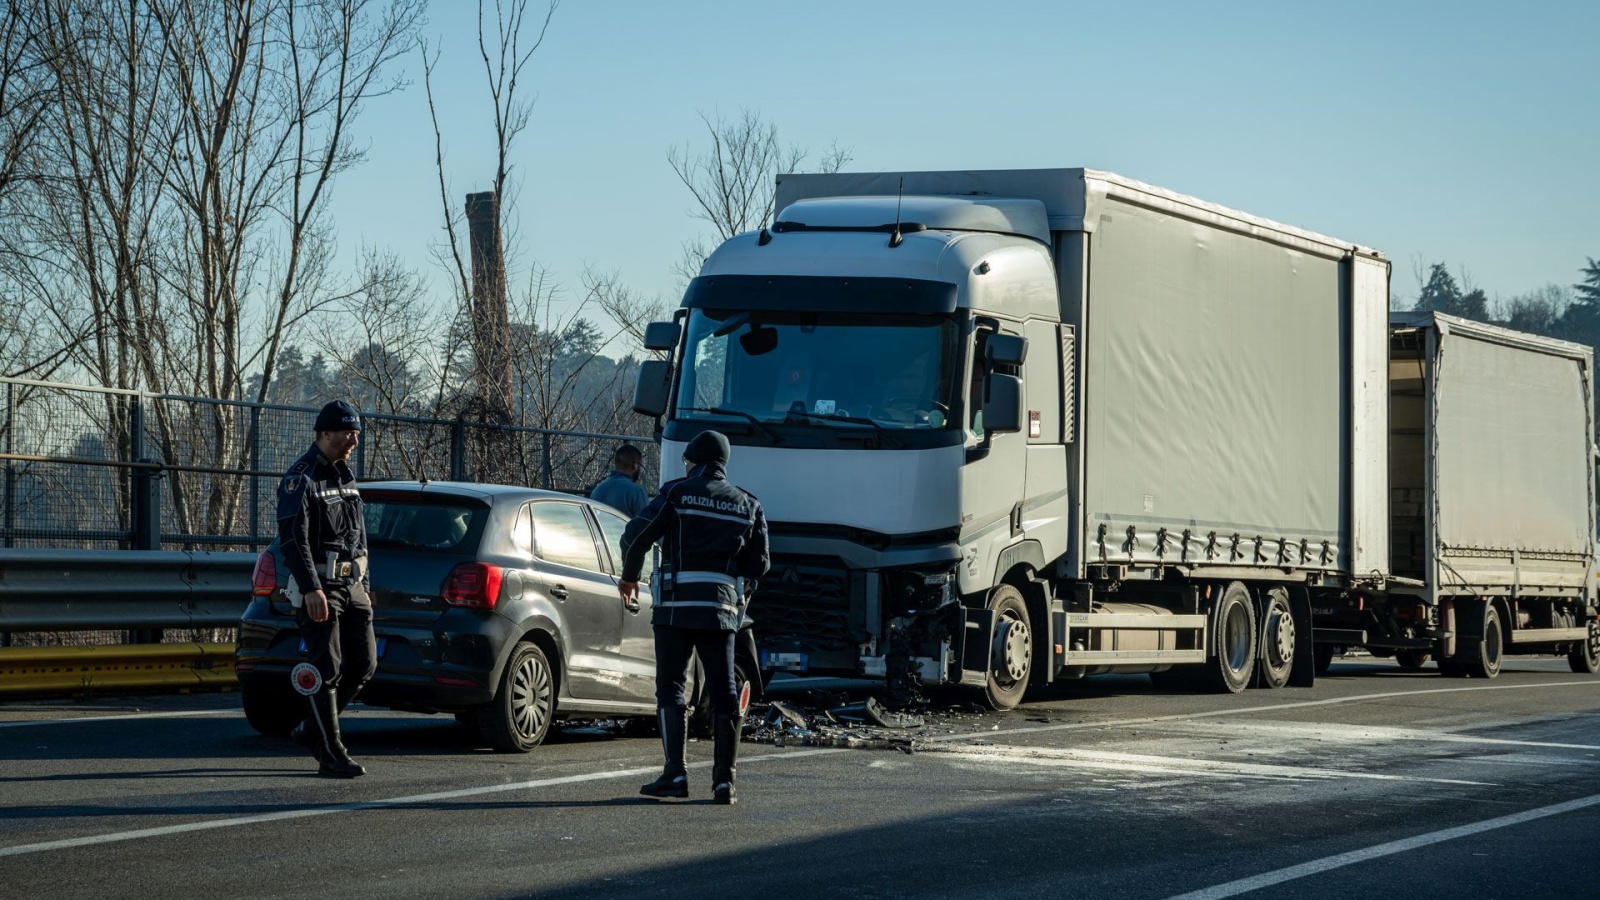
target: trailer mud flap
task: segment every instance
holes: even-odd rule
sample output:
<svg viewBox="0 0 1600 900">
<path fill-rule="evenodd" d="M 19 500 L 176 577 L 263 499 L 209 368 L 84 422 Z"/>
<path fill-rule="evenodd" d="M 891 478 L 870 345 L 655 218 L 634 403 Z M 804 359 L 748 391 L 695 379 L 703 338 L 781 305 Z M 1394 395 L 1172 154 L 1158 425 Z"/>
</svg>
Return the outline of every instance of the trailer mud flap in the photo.
<svg viewBox="0 0 1600 900">
<path fill-rule="evenodd" d="M 1295 625 L 1295 655 L 1288 682 L 1291 687 L 1313 687 L 1315 680 L 1315 646 L 1311 599 L 1309 590 L 1302 586 L 1291 586 L 1288 591 L 1290 612 Z"/>
<path fill-rule="evenodd" d="M 982 687 L 986 685 L 992 663 L 993 635 L 996 619 L 996 611 L 988 609 L 974 609 L 968 608 L 963 610 L 965 618 L 964 626 L 961 632 L 959 652 L 952 657 L 959 660 L 960 671 L 950 673 L 950 680 L 966 687 Z"/>
</svg>

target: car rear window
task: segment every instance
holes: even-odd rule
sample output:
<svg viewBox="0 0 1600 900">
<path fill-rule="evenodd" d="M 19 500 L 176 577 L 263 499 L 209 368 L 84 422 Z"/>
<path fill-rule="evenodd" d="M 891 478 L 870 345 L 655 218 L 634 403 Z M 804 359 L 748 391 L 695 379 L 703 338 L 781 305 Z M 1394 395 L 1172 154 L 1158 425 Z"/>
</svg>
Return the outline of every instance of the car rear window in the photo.
<svg viewBox="0 0 1600 900">
<path fill-rule="evenodd" d="M 369 546 L 448 551 L 462 549 L 473 546 L 481 532 L 489 511 L 487 507 L 467 501 L 451 502 L 450 497 L 413 498 L 388 494 L 364 497 L 366 526 Z"/>
</svg>

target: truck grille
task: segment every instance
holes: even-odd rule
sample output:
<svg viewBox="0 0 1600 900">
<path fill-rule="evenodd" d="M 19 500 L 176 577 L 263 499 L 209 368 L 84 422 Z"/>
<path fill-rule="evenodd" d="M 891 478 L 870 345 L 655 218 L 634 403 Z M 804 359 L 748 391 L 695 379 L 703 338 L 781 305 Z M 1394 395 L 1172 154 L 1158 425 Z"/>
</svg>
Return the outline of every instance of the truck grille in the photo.
<svg viewBox="0 0 1600 900">
<path fill-rule="evenodd" d="M 751 605 L 751 615 L 756 621 L 756 631 L 762 638 L 796 638 L 822 645 L 848 646 L 859 642 L 851 625 L 851 572 L 840 565 L 814 559 L 775 558 L 770 570 L 761 580 Z"/>
</svg>

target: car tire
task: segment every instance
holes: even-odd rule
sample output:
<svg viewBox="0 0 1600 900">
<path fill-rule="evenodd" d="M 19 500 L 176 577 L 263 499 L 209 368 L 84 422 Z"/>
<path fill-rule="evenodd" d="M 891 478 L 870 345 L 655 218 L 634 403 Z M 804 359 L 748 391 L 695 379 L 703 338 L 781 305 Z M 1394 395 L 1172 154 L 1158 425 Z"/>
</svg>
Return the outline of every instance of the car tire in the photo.
<svg viewBox="0 0 1600 900">
<path fill-rule="evenodd" d="M 531 641 L 521 641 L 513 650 L 502 674 L 494 699 L 475 710 L 480 732 L 486 743 L 496 751 L 526 753 L 538 746 L 546 737 L 556 709 L 554 673 L 543 650 Z"/>
<path fill-rule="evenodd" d="M 240 693 L 242 707 L 248 723 L 260 734 L 276 737 L 285 737 L 308 715 L 305 701 L 287 686 L 287 676 L 282 690 L 260 685 L 242 685 Z"/>
<path fill-rule="evenodd" d="M 696 738 L 711 738 L 714 711 L 705 677 L 697 658 L 692 664 L 691 683 L 687 689 L 689 693 L 687 714 L 689 733 Z M 744 666 L 735 664 L 736 697 L 746 698 L 753 689 L 749 675 Z"/>
</svg>

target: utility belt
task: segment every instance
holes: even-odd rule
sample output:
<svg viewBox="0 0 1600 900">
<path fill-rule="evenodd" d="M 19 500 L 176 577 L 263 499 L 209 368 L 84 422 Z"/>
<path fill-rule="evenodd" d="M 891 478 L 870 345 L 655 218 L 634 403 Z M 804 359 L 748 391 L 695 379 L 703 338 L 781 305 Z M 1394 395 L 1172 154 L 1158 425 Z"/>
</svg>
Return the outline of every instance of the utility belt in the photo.
<svg viewBox="0 0 1600 900">
<path fill-rule="evenodd" d="M 746 583 L 744 578 L 711 571 L 695 571 L 675 572 L 664 567 L 658 569 L 652 576 L 651 580 L 655 606 L 716 606 L 736 609 L 747 600 Z M 738 599 L 734 604 L 700 601 L 680 601 L 673 599 L 674 587 L 694 584 L 710 584 L 723 585 L 733 588 Z"/>
<path fill-rule="evenodd" d="M 367 567 L 367 560 L 366 556 L 344 559 L 340 559 L 340 551 L 326 551 L 325 556 L 325 565 L 321 573 L 322 577 L 330 580 L 345 579 L 356 581 L 360 581 L 364 579 Z"/>
</svg>

